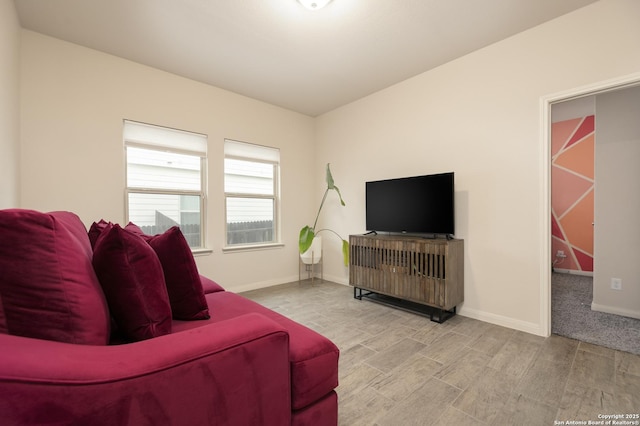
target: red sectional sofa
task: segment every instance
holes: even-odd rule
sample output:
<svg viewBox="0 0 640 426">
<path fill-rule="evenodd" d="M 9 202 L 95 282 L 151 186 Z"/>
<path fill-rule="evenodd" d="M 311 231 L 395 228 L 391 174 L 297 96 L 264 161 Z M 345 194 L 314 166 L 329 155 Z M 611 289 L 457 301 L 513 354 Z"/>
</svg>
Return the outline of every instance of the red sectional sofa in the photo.
<svg viewBox="0 0 640 426">
<path fill-rule="evenodd" d="M 285 317 L 239 295 L 226 291 L 213 281 L 194 272 L 195 262 L 176 231 L 155 240 L 131 230 L 110 224 L 95 241 L 89 238 L 85 226 L 75 214 L 67 212 L 42 213 L 29 210 L 0 210 L 0 418 L 3 425 L 289 425 L 337 425 L 338 348 L 327 338 Z M 190 281 L 176 278 L 182 269 Z M 165 272 L 159 275 L 150 270 L 159 267 Z M 107 263 L 115 258 L 126 266 Z M 129 287 L 113 290 L 127 280 Z M 140 299 L 127 310 L 130 299 Z"/>
</svg>

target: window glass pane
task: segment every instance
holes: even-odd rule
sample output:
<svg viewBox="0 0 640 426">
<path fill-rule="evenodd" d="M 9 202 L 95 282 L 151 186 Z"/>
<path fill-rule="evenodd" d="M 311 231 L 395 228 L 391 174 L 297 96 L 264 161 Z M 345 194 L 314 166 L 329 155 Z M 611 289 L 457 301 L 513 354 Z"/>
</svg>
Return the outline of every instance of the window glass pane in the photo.
<svg viewBox="0 0 640 426">
<path fill-rule="evenodd" d="M 272 164 L 225 158 L 225 193 L 269 195 L 274 195 L 274 171 L 275 165 Z"/>
<path fill-rule="evenodd" d="M 227 213 L 227 244 L 231 245 L 236 244 L 241 244 L 264 243 L 274 242 L 274 199 L 246 198 L 242 198 L 228 197 L 226 201 Z"/>
<path fill-rule="evenodd" d="M 127 147 L 127 187 L 172 190 L 182 190 L 201 191 L 201 162 L 199 156 L 188 155 L 131 147 Z"/>
<path fill-rule="evenodd" d="M 162 233 L 173 226 L 179 226 L 191 248 L 203 247 L 202 243 L 200 226 L 201 220 L 201 196 L 192 195 L 151 194 L 147 193 L 129 193 L 128 201 L 129 205 L 129 220 L 142 228 L 145 233 L 151 235 Z"/>
</svg>

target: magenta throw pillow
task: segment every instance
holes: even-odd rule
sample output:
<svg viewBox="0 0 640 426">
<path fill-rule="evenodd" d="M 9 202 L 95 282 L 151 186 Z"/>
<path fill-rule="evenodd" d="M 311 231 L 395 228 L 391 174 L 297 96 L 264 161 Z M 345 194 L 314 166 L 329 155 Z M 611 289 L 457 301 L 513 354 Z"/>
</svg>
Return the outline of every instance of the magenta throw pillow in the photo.
<svg viewBox="0 0 640 426">
<path fill-rule="evenodd" d="M 98 238 L 102 232 L 110 223 L 102 219 L 98 222 L 93 222 L 88 231 L 88 235 L 90 242 L 92 250 L 93 249 Z"/>
<path fill-rule="evenodd" d="M 112 315 L 120 331 L 128 341 L 138 341 L 171 333 L 171 312 L 161 264 L 154 250 L 139 236 L 125 230 L 116 224 L 109 224 L 101 233 L 95 244 L 93 258 L 93 265 L 103 289 Z"/>
<path fill-rule="evenodd" d="M 178 226 L 174 226 L 162 234 L 157 235 L 148 239 L 148 243 L 156 253 L 162 266 L 172 311 L 173 318 L 181 320 L 197 320 L 210 318 L 208 307 L 204 294 L 203 286 L 200 277 L 192 252 L 183 234 Z"/>
<path fill-rule="evenodd" d="M 68 212 L 43 213 L 24 209 L 0 210 L 0 332 L 15 335 L 77 344 L 104 345 L 108 343 L 110 318 L 105 298 L 91 263 L 91 250 L 85 226 L 75 214 Z"/>
<path fill-rule="evenodd" d="M 132 222 L 129 222 L 125 227 L 124 229 L 135 234 L 141 236 L 146 242 L 150 237 L 151 239 L 151 236 L 144 233 L 142 229 L 137 225 Z"/>
</svg>

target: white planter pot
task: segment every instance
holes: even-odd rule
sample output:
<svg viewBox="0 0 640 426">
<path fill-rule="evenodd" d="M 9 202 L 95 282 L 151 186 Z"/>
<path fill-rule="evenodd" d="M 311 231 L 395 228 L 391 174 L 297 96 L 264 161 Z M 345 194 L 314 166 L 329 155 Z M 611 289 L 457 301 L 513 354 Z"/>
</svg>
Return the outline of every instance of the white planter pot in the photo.
<svg viewBox="0 0 640 426">
<path fill-rule="evenodd" d="M 322 236 L 315 236 L 309 249 L 300 255 L 300 257 L 303 263 L 308 265 L 312 264 L 316 264 L 321 261 L 322 253 Z"/>
</svg>

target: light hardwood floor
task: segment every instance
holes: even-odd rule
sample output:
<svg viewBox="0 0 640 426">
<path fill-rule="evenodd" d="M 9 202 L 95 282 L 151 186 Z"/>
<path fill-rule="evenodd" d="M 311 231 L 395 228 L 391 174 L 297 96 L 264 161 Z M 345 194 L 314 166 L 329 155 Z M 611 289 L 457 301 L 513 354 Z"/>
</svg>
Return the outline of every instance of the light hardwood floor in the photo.
<svg viewBox="0 0 640 426">
<path fill-rule="evenodd" d="M 424 317 L 367 301 L 354 300 L 353 288 L 316 279 L 313 286 L 309 280 L 243 293 L 247 297 L 291 318 L 328 337 L 340 348 L 339 379 L 339 425 L 552 425 L 570 421 L 598 421 L 600 415 L 640 413 L 640 356 L 589 344 L 554 335 L 544 338 L 457 315 L 443 324 L 437 324 Z"/>
</svg>

